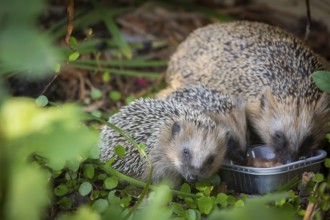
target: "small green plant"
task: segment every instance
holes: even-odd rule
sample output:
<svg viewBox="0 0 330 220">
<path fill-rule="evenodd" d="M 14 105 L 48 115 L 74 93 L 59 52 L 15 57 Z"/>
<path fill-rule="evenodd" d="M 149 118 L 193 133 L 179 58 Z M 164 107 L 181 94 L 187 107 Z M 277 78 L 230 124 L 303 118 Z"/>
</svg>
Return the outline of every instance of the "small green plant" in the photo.
<svg viewBox="0 0 330 220">
<path fill-rule="evenodd" d="M 312 77 L 315 83 L 321 90 L 325 92 L 330 93 L 330 72 L 328 71 L 317 71 L 312 74 Z"/>
</svg>

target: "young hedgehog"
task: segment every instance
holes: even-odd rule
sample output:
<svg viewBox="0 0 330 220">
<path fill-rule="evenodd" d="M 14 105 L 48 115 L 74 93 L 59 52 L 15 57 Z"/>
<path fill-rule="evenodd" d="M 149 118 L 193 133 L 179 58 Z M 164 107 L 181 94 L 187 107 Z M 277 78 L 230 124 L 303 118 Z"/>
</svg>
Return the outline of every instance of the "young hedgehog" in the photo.
<svg viewBox="0 0 330 220">
<path fill-rule="evenodd" d="M 167 96 L 167 99 L 175 100 L 186 105 L 187 104 L 195 109 L 200 109 L 217 121 L 222 121 L 226 122 L 230 129 L 230 133 L 228 141 L 228 147 L 226 157 L 232 160 L 237 164 L 246 165 L 247 161 L 246 155 L 247 145 L 247 129 L 245 109 L 245 103 L 241 98 L 232 97 L 228 94 L 220 93 L 203 85 L 194 86 L 178 89 Z"/>
<path fill-rule="evenodd" d="M 247 102 L 247 115 L 248 121 L 263 142 L 275 149 L 281 160 L 284 163 L 310 153 L 322 143 L 329 128 L 326 123 L 329 119 L 329 106 L 330 100 L 329 95 L 323 93 L 316 87 L 311 78 L 311 72 L 325 69 L 320 57 L 308 48 L 298 39 L 292 35 L 276 27 L 256 22 L 243 21 L 219 24 L 213 24 L 196 30 L 179 46 L 176 52 L 171 58 L 166 76 L 169 88 L 161 93 L 163 95 L 182 86 L 202 83 L 221 92 L 243 97 Z"/>
<path fill-rule="evenodd" d="M 108 120 L 120 128 L 139 143 L 145 143 L 148 156 L 153 165 L 152 182 L 156 183 L 166 179 L 175 186 L 178 186 L 183 177 L 186 181 L 191 182 L 207 178 L 217 171 L 221 165 L 227 148 L 227 142 L 229 129 L 226 124 L 219 121 L 215 122 L 209 116 L 198 110 L 193 109 L 173 100 L 151 99 L 140 99 L 122 108 Z M 99 145 L 101 149 L 101 160 L 107 161 L 114 156 L 116 159 L 112 166 L 116 169 L 128 175 L 141 180 L 146 181 L 149 173 L 149 167 L 147 162 L 140 154 L 134 146 L 119 134 L 108 126 L 104 126 L 101 135 L 101 141 Z M 125 157 L 120 158 L 113 153 L 116 145 L 124 146 L 126 153 Z"/>
</svg>

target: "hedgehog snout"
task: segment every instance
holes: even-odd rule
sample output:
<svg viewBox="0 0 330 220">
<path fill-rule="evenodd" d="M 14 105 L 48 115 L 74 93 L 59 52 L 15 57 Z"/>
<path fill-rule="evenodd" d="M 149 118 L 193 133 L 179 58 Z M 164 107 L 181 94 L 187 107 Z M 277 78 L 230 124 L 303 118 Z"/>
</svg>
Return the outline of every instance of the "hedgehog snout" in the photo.
<svg viewBox="0 0 330 220">
<path fill-rule="evenodd" d="M 186 178 L 189 183 L 195 183 L 196 182 L 198 178 L 197 179 L 197 175 L 192 174 L 188 174 L 187 178 Z"/>
</svg>

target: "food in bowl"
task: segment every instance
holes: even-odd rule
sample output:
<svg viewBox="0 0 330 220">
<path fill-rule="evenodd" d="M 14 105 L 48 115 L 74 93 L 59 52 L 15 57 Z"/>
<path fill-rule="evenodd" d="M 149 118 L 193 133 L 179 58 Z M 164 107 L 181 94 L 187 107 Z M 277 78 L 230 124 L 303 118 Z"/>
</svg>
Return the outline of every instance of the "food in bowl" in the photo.
<svg viewBox="0 0 330 220">
<path fill-rule="evenodd" d="M 263 145 L 259 145 L 261 146 L 256 146 L 250 149 L 247 154 L 247 166 L 261 168 L 267 168 L 274 167 L 278 166 L 283 165 L 277 157 L 275 153 L 271 147 Z"/>
</svg>

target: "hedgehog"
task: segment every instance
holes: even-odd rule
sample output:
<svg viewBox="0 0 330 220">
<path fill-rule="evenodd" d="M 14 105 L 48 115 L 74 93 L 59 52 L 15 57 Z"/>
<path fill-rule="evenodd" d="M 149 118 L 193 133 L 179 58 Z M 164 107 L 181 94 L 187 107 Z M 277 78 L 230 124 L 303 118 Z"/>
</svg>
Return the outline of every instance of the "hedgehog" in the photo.
<svg viewBox="0 0 330 220">
<path fill-rule="evenodd" d="M 173 99 L 179 102 L 190 106 L 195 109 L 198 109 L 211 116 L 214 120 L 225 121 L 230 129 L 230 134 L 228 140 L 226 158 L 232 160 L 235 164 L 246 165 L 247 161 L 247 145 L 248 141 L 245 108 L 245 101 L 238 97 L 233 97 L 227 94 L 219 92 L 204 85 L 200 84 L 195 86 L 191 86 L 179 89 L 173 92 L 166 97 L 168 99 Z"/>
<path fill-rule="evenodd" d="M 145 150 L 147 155 L 153 166 L 152 183 L 158 183 L 162 181 L 166 181 L 172 186 L 177 187 L 184 180 L 190 183 L 200 180 L 208 178 L 218 170 L 222 163 L 226 152 L 229 133 L 229 129 L 225 122 L 218 121 L 214 121 L 211 117 L 199 110 L 188 107 L 174 100 L 140 98 L 126 106 L 122 107 L 119 112 L 110 117 L 109 122 L 117 126 L 139 143 L 144 143 L 146 146 Z M 111 164 L 114 168 L 127 175 L 143 181 L 147 181 L 150 170 L 150 168 L 145 158 L 143 158 L 135 147 L 123 137 L 109 127 L 105 125 L 101 132 L 101 138 L 99 146 L 101 150 L 101 160 L 105 162 L 114 157 L 116 160 Z M 123 146 L 126 151 L 125 157 L 121 158 L 115 154 L 115 147 L 119 145 Z"/>
<path fill-rule="evenodd" d="M 158 96 L 163 96 L 178 88 L 201 83 L 220 92 L 242 97 L 246 102 L 246 111 L 248 122 L 248 126 L 252 128 L 250 133 L 256 133 L 259 140 L 252 143 L 261 143 L 271 146 L 275 151 L 283 163 L 298 159 L 300 156 L 309 154 L 322 145 L 329 128 L 326 123 L 330 118 L 329 110 L 330 100 L 329 95 L 324 93 L 316 87 L 311 78 L 311 74 L 315 71 L 325 69 L 325 65 L 321 58 L 296 37 L 277 27 L 257 22 L 239 21 L 241 22 L 218 23 L 209 25 L 196 30 L 188 36 L 185 41 L 181 43 L 170 60 L 166 74 L 166 80 L 169 86 Z"/>
</svg>

